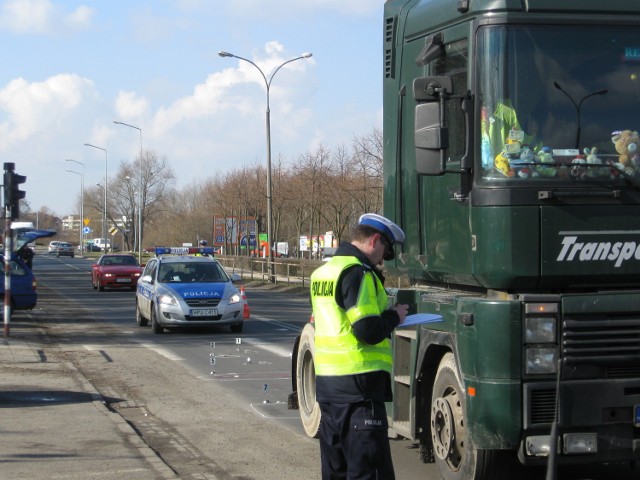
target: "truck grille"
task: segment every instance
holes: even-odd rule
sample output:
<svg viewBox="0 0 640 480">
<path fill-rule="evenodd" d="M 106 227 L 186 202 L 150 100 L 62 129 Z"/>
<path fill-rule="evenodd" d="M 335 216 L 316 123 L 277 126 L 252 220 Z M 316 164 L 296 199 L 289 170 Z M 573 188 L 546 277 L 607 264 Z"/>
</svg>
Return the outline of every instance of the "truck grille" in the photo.
<svg viewBox="0 0 640 480">
<path fill-rule="evenodd" d="M 530 392 L 530 423 L 534 425 L 541 424 L 550 424 L 554 419 L 556 395 L 554 389 L 535 389 Z"/>
<path fill-rule="evenodd" d="M 562 330 L 562 356 L 566 366 L 572 367 L 573 377 L 592 378 L 610 377 L 621 378 L 637 376 L 640 370 L 640 315 L 627 315 L 593 314 L 591 315 L 566 315 L 563 321 Z M 582 370 L 583 375 L 574 375 Z"/>
</svg>

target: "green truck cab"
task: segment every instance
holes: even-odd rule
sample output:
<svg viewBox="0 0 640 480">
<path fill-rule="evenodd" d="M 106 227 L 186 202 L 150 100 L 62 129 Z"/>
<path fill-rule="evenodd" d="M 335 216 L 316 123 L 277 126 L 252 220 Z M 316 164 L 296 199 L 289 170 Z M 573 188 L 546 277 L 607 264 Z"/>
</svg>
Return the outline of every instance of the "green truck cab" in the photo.
<svg viewBox="0 0 640 480">
<path fill-rule="evenodd" d="M 394 290 L 392 301 L 410 304 L 412 313 L 438 313 L 444 321 L 397 330 L 394 339 L 394 401 L 388 407 L 391 432 L 419 442 L 423 461 L 435 462 L 442 478 L 462 480 L 507 479 L 510 460 L 526 466 L 545 465 L 551 455 L 559 465 L 638 461 L 640 452 L 640 122 L 640 4 L 635 0 L 563 2 L 555 0 L 387 0 L 384 9 L 384 214 L 405 229 L 407 240 L 387 267 L 409 277 L 412 287 Z M 312 336 L 302 334 L 293 369 L 301 415 L 308 433 L 318 426 L 312 391 Z"/>
</svg>

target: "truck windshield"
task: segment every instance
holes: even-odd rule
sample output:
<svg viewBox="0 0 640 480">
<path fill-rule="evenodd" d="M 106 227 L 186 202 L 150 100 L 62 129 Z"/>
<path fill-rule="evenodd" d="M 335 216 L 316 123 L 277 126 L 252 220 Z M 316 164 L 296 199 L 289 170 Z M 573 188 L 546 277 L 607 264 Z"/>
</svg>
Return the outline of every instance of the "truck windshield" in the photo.
<svg viewBox="0 0 640 480">
<path fill-rule="evenodd" d="M 630 180 L 637 185 L 640 177 L 640 116 L 637 111 L 640 100 L 640 35 L 636 29 L 610 26 L 486 26 L 478 32 L 478 90 L 480 106 L 480 150 L 477 181 L 484 186 L 509 183 L 513 186 L 544 182 L 591 185 L 595 183 L 610 184 Z"/>
</svg>

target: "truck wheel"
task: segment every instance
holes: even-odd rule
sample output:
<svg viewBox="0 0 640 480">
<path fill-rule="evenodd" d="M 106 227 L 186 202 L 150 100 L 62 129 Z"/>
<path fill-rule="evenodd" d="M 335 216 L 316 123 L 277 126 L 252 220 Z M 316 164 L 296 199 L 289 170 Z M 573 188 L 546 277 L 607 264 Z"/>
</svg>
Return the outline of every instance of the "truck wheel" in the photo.
<svg viewBox="0 0 640 480">
<path fill-rule="evenodd" d="M 305 431 L 308 436 L 314 438 L 318 436 L 321 417 L 320 407 L 316 401 L 315 376 L 314 362 L 315 348 L 314 336 L 315 330 L 312 324 L 308 323 L 303 329 L 301 335 L 297 354 L 296 377 L 296 383 L 300 416 Z"/>
<path fill-rule="evenodd" d="M 507 480 L 512 462 L 510 452 L 497 450 L 477 450 L 473 445 L 466 430 L 465 401 L 464 393 L 453 354 L 448 352 L 441 360 L 435 379 L 431 404 L 431 419 L 430 426 L 435 462 L 443 480 Z"/>
</svg>

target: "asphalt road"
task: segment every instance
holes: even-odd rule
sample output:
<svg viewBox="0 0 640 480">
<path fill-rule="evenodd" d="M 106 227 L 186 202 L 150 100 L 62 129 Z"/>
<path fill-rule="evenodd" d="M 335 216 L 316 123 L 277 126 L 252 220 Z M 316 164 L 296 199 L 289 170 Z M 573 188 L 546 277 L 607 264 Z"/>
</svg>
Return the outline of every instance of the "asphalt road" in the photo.
<svg viewBox="0 0 640 480">
<path fill-rule="evenodd" d="M 208 469 L 222 478 L 288 479 L 319 478 L 319 456 L 316 440 L 307 438 L 300 425 L 296 411 L 287 410 L 287 397 L 291 390 L 291 350 L 295 337 L 309 317 L 310 308 L 307 296 L 258 288 L 246 291 L 252 314 L 241 334 L 234 334 L 227 328 L 153 334 L 150 327 L 141 328 L 136 326 L 134 293 L 127 290 L 99 292 L 91 288 L 91 261 L 79 258 L 55 257 L 42 254 L 34 258 L 34 271 L 38 279 L 40 295 L 36 316 L 52 319 L 48 332 L 57 341 L 64 344 L 70 358 L 105 397 L 111 399 L 112 408 L 134 425 L 144 439 L 184 478 L 200 478 L 195 473 Z M 416 446 L 405 440 L 391 440 L 397 479 L 435 480 L 439 479 L 434 465 L 420 463 Z M 558 480 L 595 480 L 607 478 L 637 478 L 637 473 L 618 467 L 598 469 L 572 469 L 559 473 Z M 518 472 L 516 479 L 544 479 L 544 471 Z"/>
</svg>

